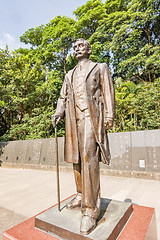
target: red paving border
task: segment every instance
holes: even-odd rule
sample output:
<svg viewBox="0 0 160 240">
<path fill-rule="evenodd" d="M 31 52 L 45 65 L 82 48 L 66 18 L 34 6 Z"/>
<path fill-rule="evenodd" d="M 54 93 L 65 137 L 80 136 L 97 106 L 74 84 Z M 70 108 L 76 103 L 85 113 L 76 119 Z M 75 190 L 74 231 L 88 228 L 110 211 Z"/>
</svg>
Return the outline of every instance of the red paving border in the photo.
<svg viewBox="0 0 160 240">
<path fill-rule="evenodd" d="M 154 208 L 140 206 L 138 205 L 134 205 L 133 203 L 133 213 L 130 219 L 119 237 L 118 240 L 145 240 L 152 218 L 154 214 Z"/>
</svg>

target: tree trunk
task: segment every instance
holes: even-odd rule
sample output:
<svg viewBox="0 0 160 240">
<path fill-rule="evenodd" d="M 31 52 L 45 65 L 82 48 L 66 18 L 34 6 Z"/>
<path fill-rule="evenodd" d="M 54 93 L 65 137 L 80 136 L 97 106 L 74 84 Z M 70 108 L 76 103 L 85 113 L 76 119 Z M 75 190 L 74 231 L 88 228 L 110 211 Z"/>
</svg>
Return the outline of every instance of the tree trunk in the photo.
<svg viewBox="0 0 160 240">
<path fill-rule="evenodd" d="M 136 113 L 134 113 L 134 129 L 136 132 L 137 128 L 137 122 Z"/>
<path fill-rule="evenodd" d="M 66 75 L 66 64 L 65 51 L 65 46 L 63 49 L 63 59 L 64 71 L 64 75 Z"/>
<path fill-rule="evenodd" d="M 24 116 L 24 106 L 23 101 L 20 105 L 20 111 L 21 113 L 20 124 Z"/>
<path fill-rule="evenodd" d="M 147 35 L 148 43 L 150 45 L 151 45 L 151 41 L 150 28 L 150 23 L 148 21 L 147 24 L 146 31 L 145 31 Z"/>
</svg>

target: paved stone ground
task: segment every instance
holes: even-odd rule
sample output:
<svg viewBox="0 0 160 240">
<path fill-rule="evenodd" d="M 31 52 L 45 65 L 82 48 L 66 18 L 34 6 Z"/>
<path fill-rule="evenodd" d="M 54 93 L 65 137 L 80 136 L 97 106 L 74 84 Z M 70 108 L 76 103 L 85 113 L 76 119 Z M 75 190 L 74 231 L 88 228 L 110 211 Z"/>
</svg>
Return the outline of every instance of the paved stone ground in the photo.
<svg viewBox="0 0 160 240">
<path fill-rule="evenodd" d="M 36 170 L 26 169 L 20 169 L 2 168 L 1 166 L 0 171 L 0 239 L 2 239 L 3 232 L 8 229 L 14 226 L 28 218 L 44 210 L 53 205 L 57 202 L 56 191 L 56 173 L 53 171 Z M 132 201 L 133 203 L 145 206 L 156 208 L 157 227 L 159 239 L 160 240 L 160 181 L 152 180 L 129 178 L 124 178 L 101 175 L 101 187 L 102 197 L 123 201 Z M 74 178 L 72 172 L 60 172 L 61 192 L 61 199 L 64 199 L 71 195 L 75 193 Z"/>
<path fill-rule="evenodd" d="M 18 224 L 26 220 L 28 218 L 26 217 L 25 217 L 20 214 L 18 214 L 13 211 L 11 211 L 5 208 L 1 207 L 0 208 L 0 239 L 2 239 L 3 233 L 6 229 L 9 229 Z"/>
</svg>

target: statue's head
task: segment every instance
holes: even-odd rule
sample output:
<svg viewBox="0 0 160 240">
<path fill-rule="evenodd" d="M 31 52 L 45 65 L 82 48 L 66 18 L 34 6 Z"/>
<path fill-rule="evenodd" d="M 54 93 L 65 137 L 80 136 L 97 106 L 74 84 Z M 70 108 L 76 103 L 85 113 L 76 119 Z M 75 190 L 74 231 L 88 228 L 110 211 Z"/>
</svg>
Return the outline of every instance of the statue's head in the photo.
<svg viewBox="0 0 160 240">
<path fill-rule="evenodd" d="M 74 47 L 74 54 L 77 60 L 88 59 L 91 53 L 91 47 L 89 42 L 81 38 L 79 39 L 77 39 L 75 43 L 73 49 Z"/>
</svg>

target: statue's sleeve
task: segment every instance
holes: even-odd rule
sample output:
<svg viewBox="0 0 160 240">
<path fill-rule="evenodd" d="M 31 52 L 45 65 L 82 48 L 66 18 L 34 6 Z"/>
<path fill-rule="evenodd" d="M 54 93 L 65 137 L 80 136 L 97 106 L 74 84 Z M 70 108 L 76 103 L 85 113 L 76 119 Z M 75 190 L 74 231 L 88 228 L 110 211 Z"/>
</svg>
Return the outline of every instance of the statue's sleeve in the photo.
<svg viewBox="0 0 160 240">
<path fill-rule="evenodd" d="M 115 112 L 115 95 L 113 83 L 109 70 L 109 69 L 106 63 L 102 63 L 101 65 L 100 63 L 100 75 L 101 83 L 102 93 L 104 105 L 104 121 L 105 123 L 109 121 L 113 121 L 114 120 Z"/>
<path fill-rule="evenodd" d="M 54 115 L 58 115 L 61 119 L 64 118 L 65 114 L 66 103 L 67 95 L 67 90 L 66 77 L 65 77 L 60 93 L 60 97 L 58 98 L 56 111 Z"/>
</svg>

